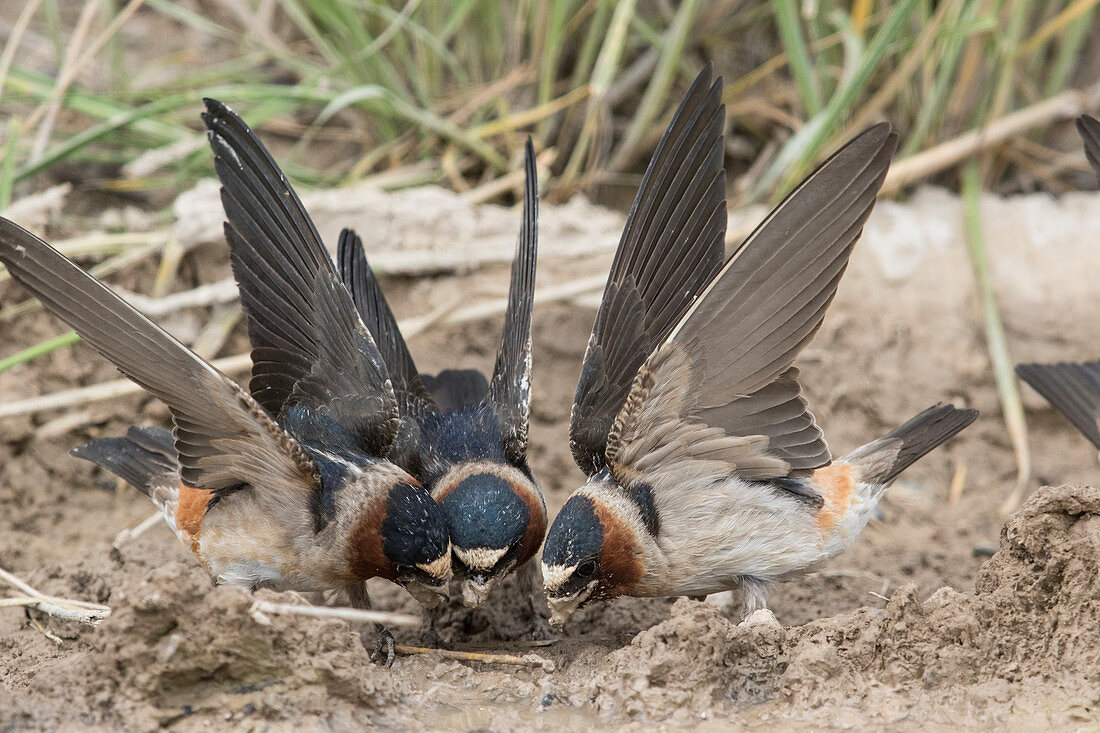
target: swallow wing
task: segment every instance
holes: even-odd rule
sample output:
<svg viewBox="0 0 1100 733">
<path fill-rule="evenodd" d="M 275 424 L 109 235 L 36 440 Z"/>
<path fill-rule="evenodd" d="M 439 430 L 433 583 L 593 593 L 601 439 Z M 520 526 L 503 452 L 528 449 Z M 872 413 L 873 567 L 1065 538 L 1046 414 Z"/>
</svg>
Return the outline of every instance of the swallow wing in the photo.
<svg viewBox="0 0 1100 733">
<path fill-rule="evenodd" d="M 293 402 L 328 412 L 372 454 L 384 453 L 392 443 L 398 422 L 397 407 L 385 365 L 369 332 L 363 325 L 307 212 L 272 157 L 240 117 L 221 103 L 208 99 L 203 117 L 215 158 L 215 169 L 222 183 L 222 200 L 227 215 L 226 234 L 253 347 L 253 369 L 250 387 L 253 397 L 272 414 L 278 416 Z M 328 402 L 335 395 L 341 400 L 338 409 Z"/>
<path fill-rule="evenodd" d="M 1082 363 L 1022 364 L 1016 367 L 1017 374 L 1069 420 L 1095 447 L 1100 448 L 1100 361 Z"/>
<path fill-rule="evenodd" d="M 487 399 L 495 411 L 501 430 L 506 455 L 513 464 L 526 464 L 526 457 L 530 406 L 531 352 L 531 328 L 536 270 L 538 230 L 538 189 L 536 161 L 532 144 L 529 138 L 525 147 L 525 184 L 521 229 L 511 270 L 511 278 L 501 343 L 489 384 Z"/>
<path fill-rule="evenodd" d="M 352 300 L 363 322 L 372 336 L 386 366 L 395 392 L 403 392 L 429 404 L 433 401 L 431 395 L 426 389 L 392 311 L 368 262 L 361 239 L 355 232 L 345 228 L 340 234 L 337 253 L 340 279 L 351 294 Z"/>
<path fill-rule="evenodd" d="M 1077 128 L 1084 141 L 1086 156 L 1096 175 L 1100 178 L 1100 121 L 1090 116 L 1082 115 L 1076 119 Z"/>
<path fill-rule="evenodd" d="M 626 481 L 655 470 L 686 470 L 691 461 L 708 461 L 746 479 L 771 479 L 823 466 L 830 462 L 829 450 L 805 402 L 792 362 L 820 325 L 885 176 L 897 140 L 887 124 L 879 124 L 862 133 L 812 173 L 747 238 L 661 346 L 657 348 L 637 375 L 626 403 L 613 428 L 608 443 L 608 460 Z"/>
<path fill-rule="evenodd" d="M 420 421 L 425 411 L 438 409 L 432 395 L 425 386 L 378 281 L 367 260 L 362 242 L 358 235 L 350 229 L 343 229 L 339 238 L 337 256 L 340 278 L 351 295 L 354 306 L 377 346 L 389 374 L 400 414 L 400 425 L 387 458 L 414 475 L 419 474 L 419 461 Z"/>
<path fill-rule="evenodd" d="M 264 490 L 290 493 L 315 492 L 320 488 L 317 468 L 290 434 L 286 433 L 250 395 L 49 245 L 6 219 L 0 219 L 0 258 L 16 280 L 29 289 L 49 311 L 73 327 L 79 335 L 130 378 L 168 406 L 174 422 L 174 442 L 179 455 L 181 479 L 187 486 L 213 491 L 228 491 L 248 485 Z"/>
<path fill-rule="evenodd" d="M 721 79 L 713 81 L 709 64 L 696 78 L 661 139 L 645 173 L 631 209 L 611 269 L 584 358 L 570 421 L 570 443 L 575 462 L 590 476 L 604 467 L 608 433 L 627 396 L 633 379 L 655 347 L 660 344 L 723 265 L 726 217 L 722 135 L 725 114 L 721 99 Z"/>
</svg>

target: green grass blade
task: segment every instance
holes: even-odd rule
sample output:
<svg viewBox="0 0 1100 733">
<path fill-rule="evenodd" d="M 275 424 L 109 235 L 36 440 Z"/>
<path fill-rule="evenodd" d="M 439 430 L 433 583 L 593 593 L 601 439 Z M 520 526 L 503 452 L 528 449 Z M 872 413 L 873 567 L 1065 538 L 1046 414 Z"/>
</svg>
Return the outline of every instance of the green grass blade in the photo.
<svg viewBox="0 0 1100 733">
<path fill-rule="evenodd" d="M 678 9 L 663 41 L 656 68 L 630 124 L 609 165 L 610 170 L 619 171 L 630 163 L 636 152 L 637 147 L 651 128 L 662 107 L 666 104 L 669 90 L 674 80 L 697 15 L 702 4 L 701 0 L 686 0 Z"/>
<path fill-rule="evenodd" d="M 74 331 L 70 331 L 29 347 L 10 356 L 0 359 L 0 373 L 5 372 L 19 365 L 67 346 L 80 341 L 78 334 Z"/>
<path fill-rule="evenodd" d="M 790 61 L 790 66 L 804 108 L 809 116 L 817 115 L 823 108 L 823 100 L 820 81 L 813 66 L 805 37 L 802 30 L 797 6 L 795 0 L 772 0 L 772 6 L 781 41 Z"/>
<path fill-rule="evenodd" d="M 810 119 L 804 127 L 790 139 L 776 159 L 754 187 L 750 195 L 753 200 L 762 199 L 782 178 L 781 191 L 787 190 L 807 173 L 814 161 L 820 158 L 823 150 L 841 124 L 866 92 L 872 76 L 892 49 L 893 44 L 909 21 L 920 0 L 900 0 L 890 11 L 885 21 L 868 44 L 854 74 L 847 83 L 838 88 L 822 111 Z"/>
<path fill-rule="evenodd" d="M 962 190 L 967 245 L 981 302 L 988 347 L 1004 418 L 1016 457 L 1017 465 L 1017 482 L 1002 508 L 1005 513 L 1014 511 L 1030 478 L 1031 463 L 1025 415 L 1014 371 L 1014 365 L 1009 350 L 992 284 L 980 212 L 981 170 L 977 161 L 972 161 L 963 169 Z"/>
</svg>

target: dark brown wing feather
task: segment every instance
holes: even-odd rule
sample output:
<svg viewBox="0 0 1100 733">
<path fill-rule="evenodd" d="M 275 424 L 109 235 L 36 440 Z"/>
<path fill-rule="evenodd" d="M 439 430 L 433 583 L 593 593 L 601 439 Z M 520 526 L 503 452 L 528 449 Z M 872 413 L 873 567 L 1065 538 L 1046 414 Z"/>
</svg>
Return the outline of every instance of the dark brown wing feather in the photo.
<svg viewBox="0 0 1100 733">
<path fill-rule="evenodd" d="M 420 420 L 425 411 L 437 409 L 433 396 L 426 388 L 379 283 L 367 260 L 362 242 L 358 235 L 350 229 L 343 229 L 339 238 L 337 256 L 340 278 L 351 295 L 355 307 L 378 348 L 391 379 L 400 417 L 399 427 L 387 458 L 414 475 L 419 475 Z"/>
<path fill-rule="evenodd" d="M 897 140 L 884 123 L 866 130 L 817 169 L 775 209 L 737 251 L 672 332 L 667 342 L 656 349 L 639 374 L 623 412 L 615 420 L 607 457 L 624 476 L 637 466 L 650 461 L 644 454 L 678 453 L 685 459 L 705 454 L 708 460 L 726 462 L 731 472 L 748 479 L 776 478 L 826 465 L 830 460 L 828 448 L 804 402 L 792 362 L 819 327 L 884 178 Z M 706 438 L 707 451 L 687 444 L 700 438 L 704 426 L 719 432 Z M 755 436 L 764 440 L 746 443 L 739 439 Z"/>
<path fill-rule="evenodd" d="M 1077 118 L 1076 122 L 1077 128 L 1084 142 L 1086 156 L 1096 175 L 1100 178 L 1100 121 L 1090 116 L 1084 115 Z"/>
<path fill-rule="evenodd" d="M 218 491 L 249 485 L 265 490 L 293 492 L 316 491 L 319 483 L 316 467 L 294 440 L 246 392 L 43 241 L 9 221 L 0 218 L 0 258 L 16 280 L 33 292 L 47 309 L 75 329 L 79 335 L 131 379 L 169 406 L 175 424 L 174 435 L 181 467 L 181 480 L 190 487 Z"/>
<path fill-rule="evenodd" d="M 487 398 L 497 415 L 501 430 L 506 454 L 513 463 L 524 464 L 526 460 L 530 399 L 531 359 L 531 328 L 537 258 L 538 222 L 538 189 L 536 161 L 532 144 L 528 138 L 525 148 L 525 186 L 521 229 L 511 270 L 511 278 L 502 338 L 489 386 Z"/>
<path fill-rule="evenodd" d="M 349 229 L 343 229 L 338 242 L 337 259 L 341 281 L 350 292 L 356 309 L 372 336 L 386 366 L 395 392 L 406 392 L 430 404 L 433 398 L 422 384 L 420 375 L 392 311 L 376 277 L 368 262 L 361 239 L 355 232 Z"/>
<path fill-rule="evenodd" d="M 574 460 L 589 475 L 603 468 L 608 430 L 626 398 L 635 375 L 655 347 L 659 345 L 722 266 L 726 217 L 722 137 L 725 112 L 721 100 L 721 79 L 713 81 L 709 64 L 698 76 L 677 111 L 651 159 L 630 212 L 612 267 L 586 352 L 571 417 L 570 438 Z"/>
<path fill-rule="evenodd" d="M 388 448 L 397 425 L 397 408 L 385 365 L 371 337 L 360 322 L 348 292 L 340 284 L 336 270 L 312 222 L 291 186 L 266 149 L 238 116 L 218 101 L 207 99 L 203 119 L 208 128 L 227 218 L 226 235 L 253 346 L 252 394 L 272 415 L 280 415 L 292 399 L 322 409 L 322 395 L 339 396 L 344 405 L 339 414 L 356 417 L 350 422 L 341 421 L 342 427 L 356 435 L 369 451 Z M 308 378 L 308 388 L 299 384 Z"/>
<path fill-rule="evenodd" d="M 1100 450 L 1100 360 L 1086 363 L 1022 364 L 1016 367 L 1017 375 L 1038 392 L 1056 409 L 1060 412 L 1091 442 Z"/>
</svg>

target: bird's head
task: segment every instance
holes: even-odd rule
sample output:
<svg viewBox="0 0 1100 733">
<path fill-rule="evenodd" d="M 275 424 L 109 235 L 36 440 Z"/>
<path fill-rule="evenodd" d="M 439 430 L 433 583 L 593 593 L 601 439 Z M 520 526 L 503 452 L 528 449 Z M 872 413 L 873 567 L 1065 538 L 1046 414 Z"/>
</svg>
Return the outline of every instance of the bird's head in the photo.
<svg viewBox="0 0 1100 733">
<path fill-rule="evenodd" d="M 594 600 L 609 600 L 627 592 L 642 577 L 643 565 L 637 551 L 637 538 L 618 501 L 606 501 L 596 492 L 587 492 L 583 489 L 571 495 L 556 517 L 547 535 L 542 555 L 542 574 L 551 614 L 550 625 L 559 629 L 580 608 Z"/>
<path fill-rule="evenodd" d="M 386 492 L 365 512 L 353 531 L 350 544 L 352 569 L 361 577 L 382 577 L 404 587 L 426 608 L 434 608 L 447 600 L 447 585 L 452 575 L 451 552 L 447 518 L 426 489 L 406 473 L 393 481 Z"/>
<path fill-rule="evenodd" d="M 521 471 L 507 464 L 480 462 L 460 465 L 450 470 L 436 485 L 434 495 L 449 523 L 455 577 L 461 580 L 463 601 L 467 607 L 479 606 L 507 574 L 523 564 L 535 555 L 545 534 L 546 515 L 541 493 L 532 479 Z"/>
</svg>

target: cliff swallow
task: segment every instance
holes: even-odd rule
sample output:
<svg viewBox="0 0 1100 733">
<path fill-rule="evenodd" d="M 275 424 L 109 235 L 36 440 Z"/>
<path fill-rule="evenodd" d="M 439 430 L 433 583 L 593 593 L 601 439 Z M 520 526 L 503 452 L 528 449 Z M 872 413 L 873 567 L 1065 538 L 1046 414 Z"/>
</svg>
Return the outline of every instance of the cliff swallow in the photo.
<svg viewBox="0 0 1100 733">
<path fill-rule="evenodd" d="M 1017 375 L 1033 388 L 1061 413 L 1095 446 L 1100 450 L 1100 361 L 1086 362 L 1064 362 L 1053 364 L 1030 363 L 1017 365 L 1016 369 Z M 1084 141 L 1086 156 L 1096 175 L 1100 180 L 1100 122 L 1089 116 L 1081 116 L 1076 121 L 1078 130 Z"/>
<path fill-rule="evenodd" d="M 746 614 L 765 603 L 768 585 L 811 569 L 848 548 L 864 525 L 887 487 L 903 469 L 975 420 L 976 412 L 937 404 L 889 434 L 834 462 L 804 398 L 793 361 L 818 328 L 885 175 L 897 139 L 885 123 L 869 128 L 838 152 L 798 186 L 721 266 L 726 217 L 722 163 L 720 80 L 710 85 L 708 68 L 696 82 L 654 155 L 623 233 L 584 360 L 570 426 L 572 452 L 589 480 L 572 494 L 551 525 L 542 554 L 543 574 L 554 626 L 560 626 L 582 604 L 621 596 L 700 596 L 739 588 Z"/>
<path fill-rule="evenodd" d="M 364 581 L 375 576 L 438 596 L 450 577 L 450 545 L 446 519 L 427 491 L 410 474 L 378 456 L 392 444 L 398 422 L 396 402 L 375 347 L 339 280 L 316 277 L 293 314 L 277 314 L 269 323 L 278 345 L 258 348 L 252 386 L 264 405 L 44 242 L 9 221 L 0 219 L 0 258 L 15 279 L 127 376 L 169 406 L 173 431 L 133 427 L 125 438 L 100 439 L 74 449 L 74 454 L 103 466 L 144 491 L 162 511 L 170 527 L 217 581 L 246 589 L 265 588 L 305 591 L 345 588 L 353 605 L 370 607 Z M 392 661 L 392 637 L 382 631 L 375 654 Z M 276 402 L 269 397 L 279 387 L 287 387 Z M 291 319 L 296 330 L 279 330 Z"/>
<path fill-rule="evenodd" d="M 386 458 L 411 473 L 433 494 L 449 524 L 455 577 L 462 581 L 463 602 L 478 606 L 503 577 L 535 556 L 547 527 L 544 500 L 526 461 L 531 359 L 531 317 L 537 242 L 537 185 L 533 150 L 528 142 L 523 223 L 513 266 L 504 332 L 491 381 L 470 370 L 446 371 L 435 377 L 420 376 L 354 232 L 342 231 L 338 247 L 339 277 L 304 211 L 289 186 L 262 144 L 236 114 L 215 100 L 206 100 L 205 120 L 223 188 L 233 266 L 249 322 L 257 370 L 251 390 L 261 404 L 281 405 L 291 384 L 268 376 L 269 351 L 283 347 L 275 334 L 297 333 L 295 319 L 316 279 L 341 281 L 379 351 L 379 367 L 389 375 L 400 418 Z"/>
<path fill-rule="evenodd" d="M 533 148 L 529 139 L 525 151 L 525 187 L 521 230 L 513 262 L 504 329 L 492 376 L 488 381 L 476 370 L 447 370 L 435 376 L 420 375 L 356 235 L 347 230 L 341 238 L 337 258 L 343 278 L 392 375 L 403 421 L 391 459 L 417 477 L 430 491 L 450 521 L 454 577 L 461 582 L 462 601 L 468 607 L 480 606 L 502 579 L 517 568 L 534 601 L 538 586 L 536 555 L 547 526 L 544 498 L 527 462 L 531 359 L 531 324 L 537 249 L 537 172 Z"/>
</svg>

